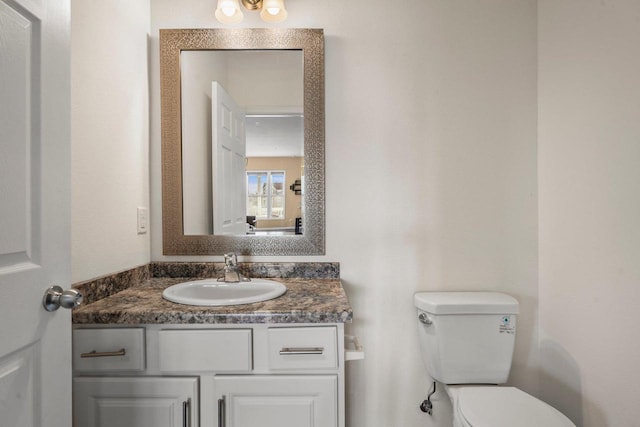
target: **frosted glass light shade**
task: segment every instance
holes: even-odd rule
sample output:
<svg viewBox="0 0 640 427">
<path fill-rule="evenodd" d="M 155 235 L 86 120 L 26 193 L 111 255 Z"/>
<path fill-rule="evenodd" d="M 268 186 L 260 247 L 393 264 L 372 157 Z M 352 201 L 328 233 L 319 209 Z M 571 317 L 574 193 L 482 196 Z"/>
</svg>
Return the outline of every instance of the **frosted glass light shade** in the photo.
<svg viewBox="0 0 640 427">
<path fill-rule="evenodd" d="M 215 13 L 215 15 L 218 21 L 225 24 L 232 24 L 241 22 L 243 19 L 243 14 L 241 10 L 239 5 L 238 0 L 218 0 L 218 4 Z"/>
<path fill-rule="evenodd" d="M 279 22 L 283 21 L 287 18 L 288 14 L 284 6 L 283 0 L 264 0 L 262 8 L 260 15 L 263 21 L 268 22 Z"/>
</svg>

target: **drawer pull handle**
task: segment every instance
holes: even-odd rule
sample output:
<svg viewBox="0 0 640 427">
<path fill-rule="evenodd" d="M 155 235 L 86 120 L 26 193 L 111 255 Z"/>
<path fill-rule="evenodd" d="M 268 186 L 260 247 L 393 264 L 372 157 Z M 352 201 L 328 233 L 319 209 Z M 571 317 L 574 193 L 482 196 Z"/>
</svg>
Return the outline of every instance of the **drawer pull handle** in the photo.
<svg viewBox="0 0 640 427">
<path fill-rule="evenodd" d="M 90 352 L 81 354 L 81 358 L 91 358 L 106 357 L 125 356 L 126 352 L 124 348 L 118 351 L 106 352 L 98 352 L 94 350 Z"/>
<path fill-rule="evenodd" d="M 281 355 L 322 355 L 324 351 L 324 347 L 312 347 L 310 348 L 282 348 L 279 353 Z"/>
</svg>

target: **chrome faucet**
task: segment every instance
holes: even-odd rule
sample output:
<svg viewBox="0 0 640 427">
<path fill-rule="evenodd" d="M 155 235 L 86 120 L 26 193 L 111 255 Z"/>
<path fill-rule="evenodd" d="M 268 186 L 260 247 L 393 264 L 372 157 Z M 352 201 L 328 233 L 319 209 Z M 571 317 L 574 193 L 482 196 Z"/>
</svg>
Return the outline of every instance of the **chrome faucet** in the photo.
<svg viewBox="0 0 640 427">
<path fill-rule="evenodd" d="M 224 277 L 218 279 L 218 281 L 222 281 L 226 283 L 230 283 L 247 282 L 251 280 L 240 273 L 238 269 L 237 257 L 235 253 L 224 254 L 224 260 L 225 264 L 224 269 Z"/>
</svg>

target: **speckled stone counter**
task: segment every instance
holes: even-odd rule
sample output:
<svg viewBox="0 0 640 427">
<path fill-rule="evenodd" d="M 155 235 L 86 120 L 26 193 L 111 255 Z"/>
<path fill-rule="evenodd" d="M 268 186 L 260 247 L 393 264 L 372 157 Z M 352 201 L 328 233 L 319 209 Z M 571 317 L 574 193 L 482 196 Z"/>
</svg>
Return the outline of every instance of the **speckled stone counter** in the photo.
<svg viewBox="0 0 640 427">
<path fill-rule="evenodd" d="M 281 278 L 271 279 L 282 282 L 287 288 L 286 293 L 279 298 L 251 304 L 216 307 L 191 306 L 173 303 L 162 299 L 162 293 L 165 288 L 177 283 L 193 280 L 193 278 L 158 277 L 149 279 L 119 292 L 73 310 L 73 323 L 78 324 L 209 324 L 232 323 L 336 323 L 351 322 L 353 313 L 352 309 L 339 279 L 297 278 Z"/>
</svg>

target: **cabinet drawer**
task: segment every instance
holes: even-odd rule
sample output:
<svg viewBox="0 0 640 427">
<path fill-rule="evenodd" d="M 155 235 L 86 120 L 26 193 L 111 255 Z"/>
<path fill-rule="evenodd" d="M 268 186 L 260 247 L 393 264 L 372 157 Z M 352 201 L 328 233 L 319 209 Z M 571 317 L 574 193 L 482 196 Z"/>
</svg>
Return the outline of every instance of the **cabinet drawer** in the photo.
<svg viewBox="0 0 640 427">
<path fill-rule="evenodd" d="M 194 371 L 205 372 L 246 372 L 252 370 L 252 329 L 228 329 L 226 330 L 164 330 L 159 332 L 159 348 L 160 368 L 161 372 L 190 372 Z"/>
<path fill-rule="evenodd" d="M 268 340 L 269 368 L 275 370 L 334 369 L 338 367 L 337 348 L 337 331 L 335 327 L 293 327 L 291 328 L 270 328 L 268 332 Z"/>
<path fill-rule="evenodd" d="M 73 362 L 76 372 L 117 371 L 141 371 L 145 369 L 145 350 L 144 337 L 145 333 L 143 328 L 119 328 L 115 329 L 77 329 L 73 331 Z"/>
</svg>

